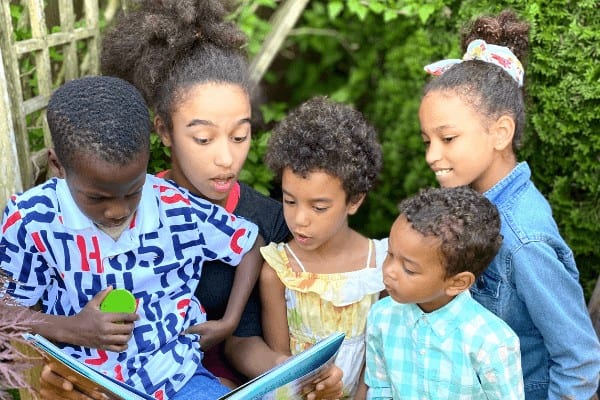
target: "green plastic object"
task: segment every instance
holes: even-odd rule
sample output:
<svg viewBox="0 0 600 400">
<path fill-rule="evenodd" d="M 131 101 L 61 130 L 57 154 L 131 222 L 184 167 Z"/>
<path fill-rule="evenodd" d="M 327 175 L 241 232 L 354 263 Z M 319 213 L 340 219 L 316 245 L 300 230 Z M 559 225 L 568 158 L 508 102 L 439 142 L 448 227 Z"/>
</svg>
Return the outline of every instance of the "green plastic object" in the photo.
<svg viewBox="0 0 600 400">
<path fill-rule="evenodd" d="M 132 293 L 125 289 L 114 289 L 105 297 L 100 306 L 101 311 L 105 312 L 122 313 L 131 313 L 135 312 L 136 308 L 136 302 L 134 297 Z"/>
</svg>

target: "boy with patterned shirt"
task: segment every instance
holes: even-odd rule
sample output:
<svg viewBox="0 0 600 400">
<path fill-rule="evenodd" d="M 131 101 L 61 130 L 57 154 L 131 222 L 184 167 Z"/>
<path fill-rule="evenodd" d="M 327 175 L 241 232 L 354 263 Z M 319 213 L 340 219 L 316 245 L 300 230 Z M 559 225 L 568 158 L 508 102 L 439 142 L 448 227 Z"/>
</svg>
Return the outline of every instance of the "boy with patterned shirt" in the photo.
<svg viewBox="0 0 600 400">
<path fill-rule="evenodd" d="M 193 294 L 199 279 L 203 261 L 219 259 L 235 266 L 250 277 L 261 261 L 257 246 L 257 229 L 255 225 L 160 179 L 146 174 L 149 152 L 150 119 L 146 105 L 134 87 L 119 78 L 89 77 L 69 82 L 55 92 L 48 105 L 48 120 L 55 148 L 49 152 L 49 162 L 58 176 L 11 199 L 5 209 L 0 244 L 0 266 L 19 282 L 9 284 L 6 291 L 27 308 L 41 303 L 43 322 L 31 327 L 32 331 L 64 345 L 64 351 L 97 370 L 158 398 L 189 398 L 184 393 L 195 387 L 195 398 L 215 399 L 229 390 L 202 367 L 198 335 L 186 334 L 186 328 L 205 321 L 205 316 Z M 113 288 L 124 288 L 132 292 L 137 302 L 136 313 L 101 313 L 99 304 Z M 238 297 L 224 316 L 237 324 L 246 299 Z"/>
<path fill-rule="evenodd" d="M 400 204 L 400 215 L 392 226 L 389 239 L 388 254 L 383 266 L 384 283 L 390 296 L 379 301 L 370 310 L 367 326 L 367 347 L 365 381 L 370 399 L 423 398 L 448 399 L 524 399 L 524 391 L 518 338 L 508 325 L 471 298 L 468 289 L 493 258 L 501 244 L 500 221 L 497 209 L 484 197 L 468 187 L 426 189 Z"/>
</svg>

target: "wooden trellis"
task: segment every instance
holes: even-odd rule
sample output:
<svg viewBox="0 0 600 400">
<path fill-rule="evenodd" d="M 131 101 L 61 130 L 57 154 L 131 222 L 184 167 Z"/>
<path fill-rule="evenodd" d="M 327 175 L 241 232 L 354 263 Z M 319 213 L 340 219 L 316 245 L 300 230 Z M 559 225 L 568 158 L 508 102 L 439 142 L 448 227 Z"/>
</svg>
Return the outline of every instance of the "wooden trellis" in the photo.
<svg viewBox="0 0 600 400">
<path fill-rule="evenodd" d="M 73 0 L 59 0 L 55 2 L 59 15 L 58 26 L 50 32 L 46 21 L 44 0 L 27 0 L 20 3 L 24 7 L 22 17 L 29 20 L 31 39 L 15 40 L 15 28 L 11 14 L 11 1 L 1 0 L 0 15 L 0 47 L 2 54 L 2 64 L 0 68 L 0 95 L 2 99 L 0 103 L 0 145 L 0 161 L 4 164 L 0 169 L 0 206 L 4 206 L 6 198 L 13 193 L 30 187 L 44 172 L 46 163 L 45 157 L 46 151 L 32 152 L 30 146 L 27 119 L 37 114 L 37 120 L 41 127 L 44 147 L 50 146 L 51 142 L 44 110 L 55 84 L 60 84 L 65 81 L 82 75 L 81 67 L 83 60 L 78 59 L 77 45 L 84 43 L 87 47 L 86 60 L 89 66 L 84 74 L 98 74 L 99 31 L 98 0 L 81 0 L 81 17 L 76 27 L 74 4 Z M 21 60 L 28 57 L 33 61 L 32 77 L 36 82 L 36 91 L 29 98 L 24 98 L 23 77 L 24 72 L 20 69 Z M 53 80 L 50 54 L 52 48 L 62 55 L 61 75 Z"/>
</svg>

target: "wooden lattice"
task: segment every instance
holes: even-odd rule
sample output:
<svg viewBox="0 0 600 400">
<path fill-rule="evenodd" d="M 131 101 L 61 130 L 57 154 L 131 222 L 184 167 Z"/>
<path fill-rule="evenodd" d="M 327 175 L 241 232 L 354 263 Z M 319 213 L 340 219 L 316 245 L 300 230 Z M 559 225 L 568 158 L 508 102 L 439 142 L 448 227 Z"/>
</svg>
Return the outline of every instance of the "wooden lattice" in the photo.
<svg viewBox="0 0 600 400">
<path fill-rule="evenodd" d="M 79 0 L 81 19 L 75 20 L 74 0 L 56 0 L 52 2 L 41 0 L 26 0 L 18 1 L 1 0 L 0 15 L 0 45 L 2 60 L 0 68 L 0 160 L 3 165 L 0 170 L 0 206 L 4 206 L 6 198 L 14 192 L 28 188 L 45 174 L 45 150 L 51 143 L 44 110 L 53 89 L 64 81 L 86 74 L 98 74 L 99 31 L 98 0 Z M 23 40 L 16 40 L 15 29 L 11 15 L 11 6 L 19 5 L 25 7 L 21 18 L 28 19 L 31 37 Z M 43 149 L 36 151 L 31 150 L 27 120 L 35 115 L 43 133 Z M 28 57 L 33 63 L 31 78 L 37 83 L 31 96 L 24 96 L 24 73 L 19 66 Z M 58 25 L 49 30 L 45 14 L 49 5 L 55 7 L 59 15 Z M 50 54 L 53 49 L 63 56 L 58 76 L 52 76 L 52 63 Z M 84 60 L 78 60 L 78 47 L 82 42 L 87 48 Z M 87 67 L 83 72 L 81 65 L 85 61 Z"/>
</svg>

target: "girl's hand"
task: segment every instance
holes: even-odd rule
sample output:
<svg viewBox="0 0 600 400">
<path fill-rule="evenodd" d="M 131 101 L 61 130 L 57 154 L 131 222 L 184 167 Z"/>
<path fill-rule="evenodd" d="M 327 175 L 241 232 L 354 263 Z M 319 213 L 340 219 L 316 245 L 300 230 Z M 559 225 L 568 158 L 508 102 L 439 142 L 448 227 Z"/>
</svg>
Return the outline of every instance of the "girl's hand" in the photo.
<svg viewBox="0 0 600 400">
<path fill-rule="evenodd" d="M 213 320 L 209 321 L 189 327 L 184 333 L 185 334 L 191 333 L 200 335 L 200 344 L 203 351 L 207 350 L 219 343 L 232 334 L 236 327 L 231 323 L 222 319 L 220 320 Z"/>
<path fill-rule="evenodd" d="M 112 289 L 112 286 L 98 293 L 91 301 L 89 301 L 79 314 L 68 318 L 70 326 L 69 328 L 74 336 L 64 341 L 71 344 L 115 352 L 121 352 L 126 350 L 134 328 L 134 322 L 139 318 L 137 314 L 133 313 L 121 313 L 101 312 L 100 305 L 106 296 Z"/>
<path fill-rule="evenodd" d="M 343 385 L 342 381 L 343 371 L 338 367 L 333 364 L 331 366 L 320 373 L 313 381 L 314 389 L 309 392 L 306 397 L 307 400 L 335 400 L 341 398 Z"/>
<path fill-rule="evenodd" d="M 108 396 L 100 392 L 94 390 L 87 394 L 75 388 L 74 383 L 77 383 L 77 378 L 74 376 L 70 376 L 66 377 L 59 374 L 57 370 L 63 370 L 60 365 L 54 363 L 50 363 L 45 365 L 40 376 L 40 395 L 42 399 L 49 400 L 61 400 L 65 399 L 74 400 L 103 400 L 108 399 Z"/>
</svg>

